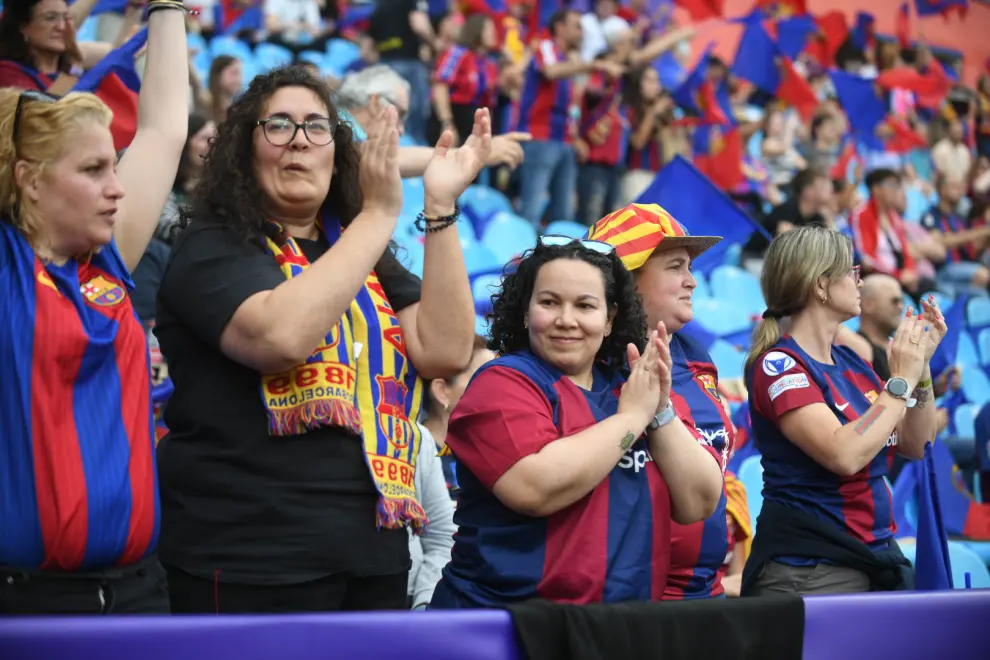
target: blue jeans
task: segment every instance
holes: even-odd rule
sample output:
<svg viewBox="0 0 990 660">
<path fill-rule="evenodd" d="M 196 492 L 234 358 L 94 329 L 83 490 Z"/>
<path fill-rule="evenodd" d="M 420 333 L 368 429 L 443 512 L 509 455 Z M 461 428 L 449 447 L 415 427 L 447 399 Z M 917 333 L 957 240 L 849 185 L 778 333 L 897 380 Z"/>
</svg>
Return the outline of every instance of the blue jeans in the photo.
<svg viewBox="0 0 990 660">
<path fill-rule="evenodd" d="M 413 59 L 396 59 L 381 62 L 391 68 L 410 84 L 409 105 L 409 110 L 406 122 L 406 132 L 419 144 L 427 145 L 426 136 L 426 129 L 427 119 L 430 113 L 430 89 L 429 70 L 423 62 Z"/>
<path fill-rule="evenodd" d="M 577 222 L 590 226 L 606 215 L 615 210 L 619 202 L 620 192 L 620 182 L 622 173 L 619 167 L 592 163 L 587 163 L 580 166 L 578 175 L 577 192 L 578 201 Z"/>
<path fill-rule="evenodd" d="M 573 198 L 576 188 L 578 171 L 574 149 L 571 145 L 555 141 L 534 141 L 523 144 L 525 160 L 519 169 L 520 187 L 520 215 L 528 220 L 539 230 L 543 214 L 543 194 L 548 191 L 550 198 L 548 209 L 550 221 L 565 220 L 574 220 L 574 207 Z"/>
</svg>

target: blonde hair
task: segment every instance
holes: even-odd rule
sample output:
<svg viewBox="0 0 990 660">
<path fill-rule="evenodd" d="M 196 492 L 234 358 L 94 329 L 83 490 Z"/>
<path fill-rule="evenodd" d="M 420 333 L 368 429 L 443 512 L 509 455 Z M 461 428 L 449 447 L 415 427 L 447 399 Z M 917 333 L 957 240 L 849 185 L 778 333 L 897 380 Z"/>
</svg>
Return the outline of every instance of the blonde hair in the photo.
<svg viewBox="0 0 990 660">
<path fill-rule="evenodd" d="M 777 343 L 781 335 L 779 319 L 791 316 L 803 310 L 811 300 L 818 277 L 825 276 L 829 278 L 840 277 L 850 272 L 853 268 L 852 243 L 847 237 L 836 231 L 816 226 L 802 226 L 774 237 L 766 254 L 761 277 L 761 287 L 767 306 L 768 313 L 755 329 L 751 348 L 746 363 L 748 368 L 764 353 Z"/>
<path fill-rule="evenodd" d="M 31 175 L 40 175 L 60 157 L 64 149 L 71 144 L 71 134 L 83 124 L 94 121 L 108 128 L 112 119 L 112 111 L 100 100 L 90 93 L 71 93 L 55 102 L 45 102 L 34 99 L 26 99 L 22 102 L 18 127 L 17 143 L 14 142 L 14 127 L 21 90 L 12 88 L 0 89 L 0 221 L 10 223 L 22 233 L 32 248 L 37 249 L 42 224 L 40 216 L 32 201 L 22 195 L 15 177 L 15 166 L 18 161 L 26 161 L 32 169 Z"/>
</svg>

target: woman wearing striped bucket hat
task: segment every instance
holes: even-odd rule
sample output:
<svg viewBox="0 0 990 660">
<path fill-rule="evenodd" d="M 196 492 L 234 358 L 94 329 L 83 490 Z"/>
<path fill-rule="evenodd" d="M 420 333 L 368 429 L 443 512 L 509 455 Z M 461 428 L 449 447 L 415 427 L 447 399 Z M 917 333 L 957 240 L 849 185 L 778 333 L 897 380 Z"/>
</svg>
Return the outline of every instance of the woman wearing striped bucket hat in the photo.
<svg viewBox="0 0 990 660">
<path fill-rule="evenodd" d="M 673 383 L 671 398 L 679 415 L 692 421 L 699 442 L 714 448 L 719 456 L 723 473 L 733 442 L 733 425 L 721 401 L 718 389 L 718 372 L 705 348 L 682 329 L 693 319 L 692 296 L 697 284 L 691 272 L 692 260 L 723 239 L 715 236 L 693 236 L 663 208 L 654 204 L 631 204 L 604 217 L 589 229 L 588 238 L 612 244 L 627 269 L 634 273 L 637 290 L 642 298 L 650 328 L 662 322 L 668 334 L 673 367 Z M 715 513 L 704 521 L 688 525 L 672 525 L 671 565 L 664 600 L 674 600 L 721 597 L 725 592 L 719 576 L 729 548 L 729 533 L 726 514 L 727 499 L 724 491 Z"/>
</svg>

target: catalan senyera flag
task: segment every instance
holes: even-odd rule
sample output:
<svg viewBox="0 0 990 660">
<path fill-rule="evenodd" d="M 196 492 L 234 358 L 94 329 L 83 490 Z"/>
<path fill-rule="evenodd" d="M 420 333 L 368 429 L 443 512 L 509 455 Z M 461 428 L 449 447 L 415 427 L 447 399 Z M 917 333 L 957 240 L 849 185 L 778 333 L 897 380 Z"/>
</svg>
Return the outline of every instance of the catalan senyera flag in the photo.
<svg viewBox="0 0 990 660">
<path fill-rule="evenodd" d="M 626 268 L 631 271 L 641 267 L 662 243 L 667 247 L 685 247 L 693 257 L 719 242 L 722 237 L 706 236 L 691 236 L 683 226 L 659 205 L 634 203 L 605 216 L 591 227 L 588 234 L 589 239 L 608 243 L 613 246 Z"/>
</svg>

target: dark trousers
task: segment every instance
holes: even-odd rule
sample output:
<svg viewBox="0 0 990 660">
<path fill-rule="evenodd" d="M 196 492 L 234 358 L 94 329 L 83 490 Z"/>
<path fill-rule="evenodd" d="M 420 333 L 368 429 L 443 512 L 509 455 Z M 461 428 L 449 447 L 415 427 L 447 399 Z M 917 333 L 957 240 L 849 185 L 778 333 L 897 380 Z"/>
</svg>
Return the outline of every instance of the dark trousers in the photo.
<svg viewBox="0 0 990 660">
<path fill-rule="evenodd" d="M 353 578 L 330 576 L 317 580 L 293 585 L 254 585 L 230 583 L 200 578 L 172 566 L 167 566 L 171 611 L 175 614 L 229 614 L 314 612 L 349 610 L 408 610 L 407 597 L 408 571 L 395 575 Z"/>
<path fill-rule="evenodd" d="M 28 572 L 0 567 L 0 615 L 15 615 L 67 614 L 71 615 L 100 614 L 169 614 L 169 600 L 165 572 L 154 556 L 132 566 L 77 573 Z"/>
</svg>

